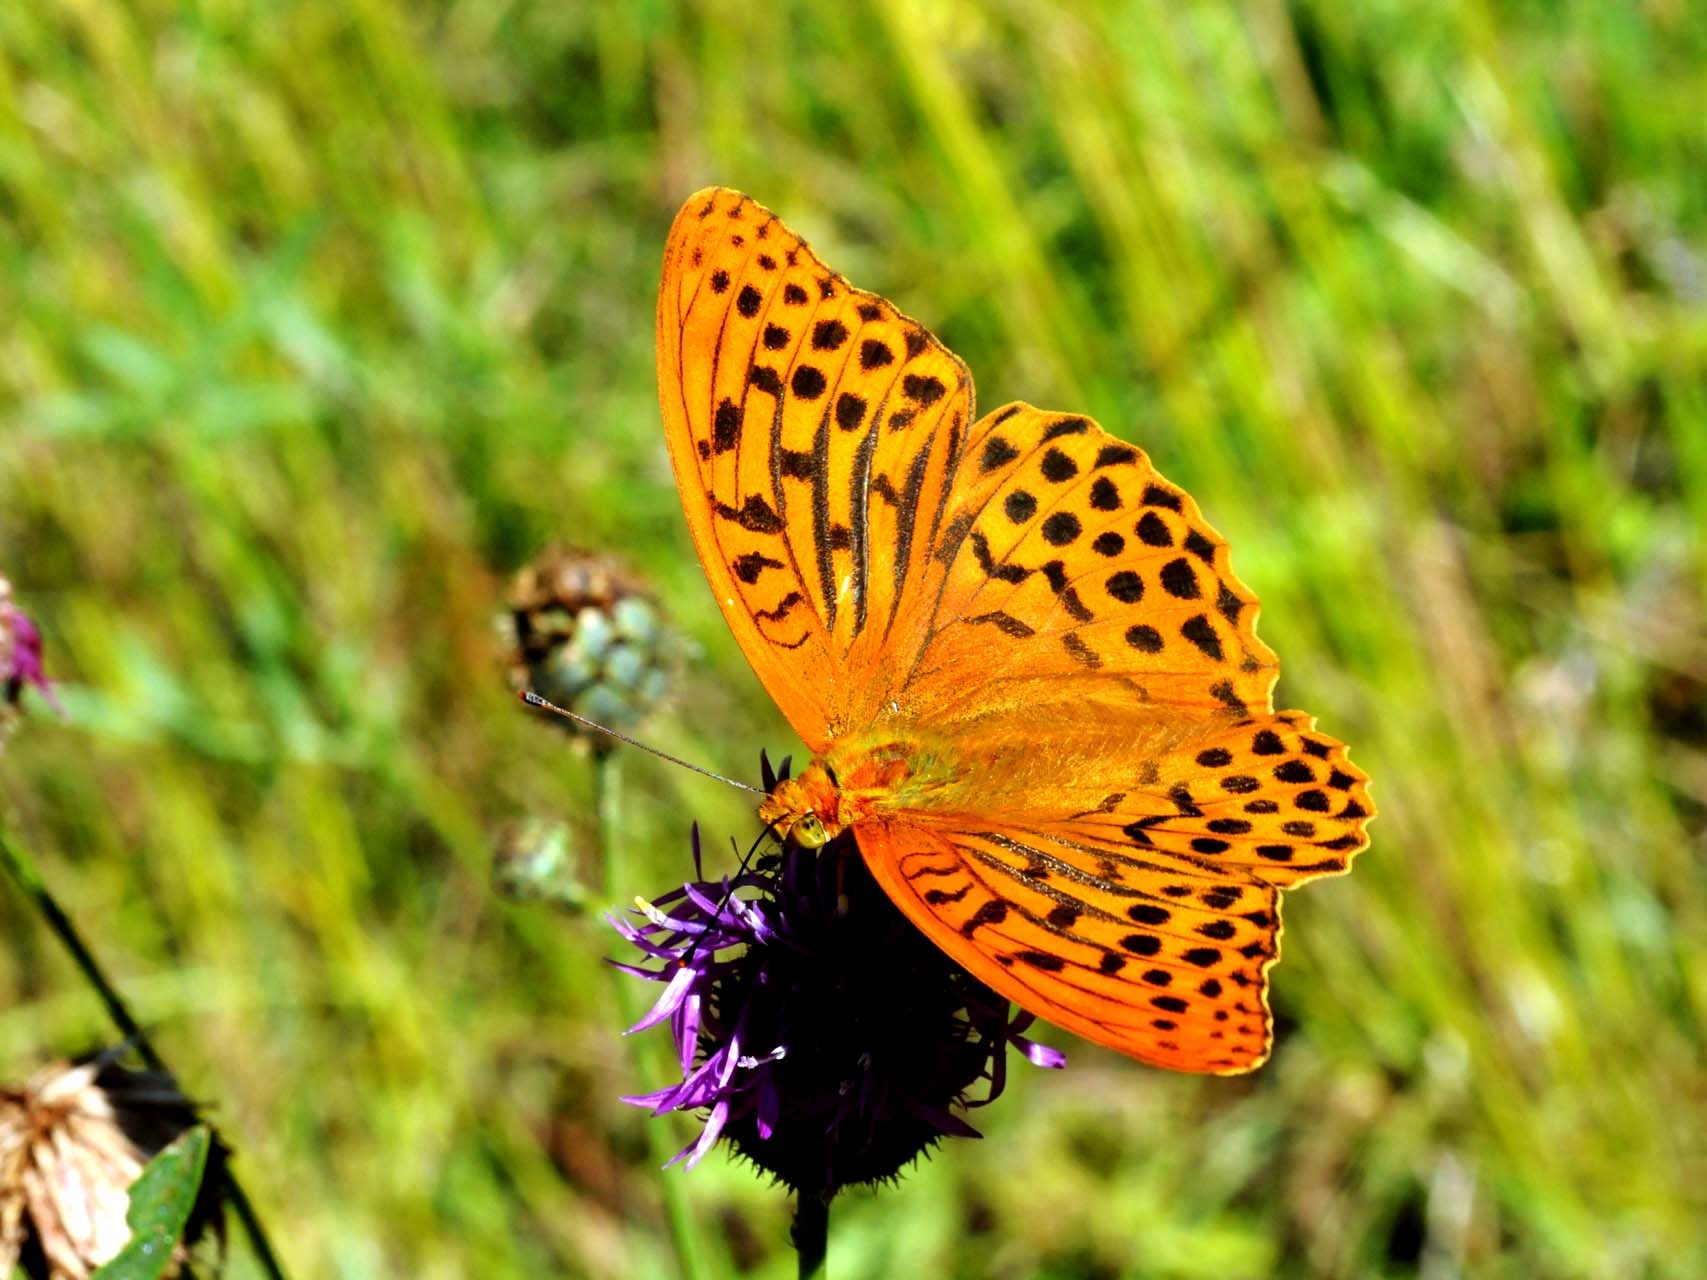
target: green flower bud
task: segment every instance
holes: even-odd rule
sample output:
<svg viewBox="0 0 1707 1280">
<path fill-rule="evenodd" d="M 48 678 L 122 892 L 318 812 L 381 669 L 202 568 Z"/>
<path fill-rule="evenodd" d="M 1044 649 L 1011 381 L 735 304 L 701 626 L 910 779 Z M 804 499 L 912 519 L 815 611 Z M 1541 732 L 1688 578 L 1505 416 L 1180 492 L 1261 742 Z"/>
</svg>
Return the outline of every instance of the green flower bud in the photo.
<svg viewBox="0 0 1707 1280">
<path fill-rule="evenodd" d="M 494 854 L 493 885 L 500 895 L 516 903 L 543 904 L 574 912 L 584 910 L 590 893 L 577 868 L 571 829 L 565 822 L 532 817 L 508 825 L 499 835 Z"/>
<path fill-rule="evenodd" d="M 610 728 L 629 729 L 666 698 L 673 675 L 685 655 L 685 646 L 636 578 L 611 556 L 552 547 L 516 575 L 509 597 L 510 611 L 502 627 L 509 653 L 509 679 L 513 688 L 529 691 Z M 570 733 L 582 732 L 567 720 L 558 722 Z"/>
</svg>

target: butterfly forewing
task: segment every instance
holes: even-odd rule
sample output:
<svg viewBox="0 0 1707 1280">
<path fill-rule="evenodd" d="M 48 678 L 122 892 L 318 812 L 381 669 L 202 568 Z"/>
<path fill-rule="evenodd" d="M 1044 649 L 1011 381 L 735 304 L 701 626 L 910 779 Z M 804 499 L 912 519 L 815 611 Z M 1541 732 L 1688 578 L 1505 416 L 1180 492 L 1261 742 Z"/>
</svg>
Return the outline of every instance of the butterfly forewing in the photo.
<svg viewBox="0 0 1707 1280">
<path fill-rule="evenodd" d="M 856 677 L 884 646 L 906 588 L 921 589 L 943 515 L 944 499 L 972 410 L 972 383 L 962 364 L 923 329 L 878 296 L 853 288 L 771 213 L 738 193 L 716 188 L 691 197 L 676 217 L 666 251 L 658 314 L 660 394 L 672 455 L 697 547 L 726 618 L 762 681 L 798 733 L 817 751 L 846 728 L 846 706 L 869 691 Z"/>
<path fill-rule="evenodd" d="M 1035 704 L 1069 690 L 1094 713 L 1130 717 L 1160 706 L 1189 708 L 1203 717 L 1266 710 L 1276 671 L 1274 654 L 1255 634 L 1256 601 L 1231 572 L 1224 542 L 1204 520 L 1191 497 L 1159 476 L 1141 450 L 1108 435 L 1087 418 L 1011 405 L 976 423 L 966 446 L 965 489 L 953 493 L 937 558 L 949 567 L 923 649 L 915 658 L 907 692 L 918 712 L 940 726 L 986 714 L 992 700 Z M 954 675 L 975 661 L 982 677 L 975 686 Z"/>
</svg>

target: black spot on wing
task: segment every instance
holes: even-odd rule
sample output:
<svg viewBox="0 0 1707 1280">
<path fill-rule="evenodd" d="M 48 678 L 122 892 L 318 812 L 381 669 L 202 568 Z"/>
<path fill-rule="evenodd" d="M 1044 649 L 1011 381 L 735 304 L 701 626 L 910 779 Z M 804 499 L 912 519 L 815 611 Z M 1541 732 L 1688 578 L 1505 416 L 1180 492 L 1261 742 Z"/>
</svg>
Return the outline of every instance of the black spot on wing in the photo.
<svg viewBox="0 0 1707 1280">
<path fill-rule="evenodd" d="M 1144 491 L 1141 500 L 1144 505 L 1160 507 L 1178 512 L 1182 510 L 1182 501 L 1177 493 L 1157 485 L 1148 485 Z"/>
<path fill-rule="evenodd" d="M 1181 635 L 1208 657 L 1218 662 L 1224 660 L 1224 652 L 1220 637 L 1204 614 L 1196 614 L 1181 625 Z"/>
<path fill-rule="evenodd" d="M 1142 542 L 1151 547 L 1169 547 L 1173 545 L 1172 534 L 1165 521 L 1153 512 L 1146 512 L 1137 523 L 1135 531 Z"/>
<path fill-rule="evenodd" d="M 790 389 L 796 397 L 808 401 L 815 400 L 824 393 L 827 385 L 826 379 L 822 371 L 811 365 L 798 365 L 794 370 L 790 383 Z"/>
<path fill-rule="evenodd" d="M 985 474 L 994 471 L 1019 457 L 1019 450 L 1001 436 L 993 436 L 987 441 L 980 459 L 980 468 Z"/>
<path fill-rule="evenodd" d="M 812 346 L 814 350 L 825 351 L 836 351 L 846 341 L 848 334 L 847 327 L 838 320 L 832 319 L 819 322 L 814 328 L 812 338 Z"/>
<path fill-rule="evenodd" d="M 1055 440 L 1064 436 L 1084 434 L 1091 429 L 1090 421 L 1082 417 L 1066 417 L 1057 420 L 1049 425 L 1042 434 L 1042 440 L 1046 442 Z"/>
<path fill-rule="evenodd" d="M 1076 476 L 1079 470 L 1078 465 L 1071 457 L 1057 448 L 1052 447 L 1045 454 L 1040 465 L 1040 469 L 1045 479 L 1052 483 L 1062 483 Z"/>
<path fill-rule="evenodd" d="M 1092 621 L 1094 616 L 1091 610 L 1087 607 L 1069 582 L 1064 563 L 1060 560 L 1053 560 L 1041 565 L 1040 569 L 1065 610 L 1075 621 L 1083 623 Z"/>
<path fill-rule="evenodd" d="M 731 564 L 731 568 L 738 580 L 750 585 L 756 582 L 763 571 L 769 568 L 784 568 L 783 562 L 756 552 L 750 552 L 737 557 Z"/>
<path fill-rule="evenodd" d="M 902 393 L 908 398 L 926 406 L 936 403 L 946 392 L 945 386 L 937 377 L 908 374 L 902 378 Z"/>
<path fill-rule="evenodd" d="M 894 355 L 891 349 L 879 340 L 869 339 L 862 342 L 860 354 L 861 369 L 870 370 L 888 365 L 894 362 Z"/>
<path fill-rule="evenodd" d="M 719 454 L 729 452 L 735 448 L 739 435 L 742 416 L 740 408 L 730 399 L 726 397 L 720 401 L 714 416 L 712 443 L 713 451 Z"/>
<path fill-rule="evenodd" d="M 1031 570 L 1020 565 L 1011 563 L 997 563 L 992 556 L 987 540 L 982 533 L 975 530 L 970 533 L 968 540 L 979 567 L 986 577 L 1012 583 L 1021 582 L 1030 575 Z"/>
<path fill-rule="evenodd" d="M 855 431 L 862 425 L 867 407 L 867 403 L 862 397 L 846 392 L 838 394 L 835 406 L 835 416 L 838 427 L 845 431 Z"/>
<path fill-rule="evenodd" d="M 1097 455 L 1093 465 L 1098 469 L 1110 466 L 1134 464 L 1137 460 L 1138 452 L 1133 446 L 1120 443 L 1103 445 Z"/>
<path fill-rule="evenodd" d="M 1105 588 L 1114 599 L 1124 604 L 1135 604 L 1141 600 L 1144 592 L 1144 586 L 1141 576 L 1133 570 L 1121 570 L 1109 576 L 1105 582 Z"/>
<path fill-rule="evenodd" d="M 894 597 L 899 602 L 908 572 L 918 507 L 928 466 L 932 445 L 928 439 L 917 453 L 910 465 L 898 512 L 893 573 Z"/>
<path fill-rule="evenodd" d="M 1027 638 L 1035 634 L 1034 629 L 1019 619 L 1000 610 L 969 617 L 964 620 L 970 624 L 991 624 L 1005 634 L 1015 638 Z"/>
<path fill-rule="evenodd" d="M 1058 511 L 1046 518 L 1041 529 L 1042 536 L 1050 544 L 1058 547 L 1068 545 L 1078 538 L 1082 529 L 1079 519 L 1070 512 Z"/>
<path fill-rule="evenodd" d="M 781 621 L 797 605 L 801 603 L 803 598 L 800 593 L 791 591 L 772 609 L 754 611 L 752 616 L 757 619 L 768 621 Z"/>
<path fill-rule="evenodd" d="M 752 532 L 772 534 L 782 532 L 785 523 L 761 496 L 752 493 L 739 509 L 722 502 L 717 503 L 715 509 L 718 516 L 731 521 Z"/>
<path fill-rule="evenodd" d="M 1145 653 L 1156 653 L 1162 650 L 1164 643 L 1160 633 L 1153 627 L 1142 624 L 1130 626 L 1125 633 L 1125 640 L 1132 648 Z"/>
<path fill-rule="evenodd" d="M 1199 598 L 1201 591 L 1196 575 L 1188 561 L 1183 558 L 1177 558 L 1164 565 L 1160 573 L 1160 581 L 1165 591 L 1176 598 L 1188 600 Z"/>
<path fill-rule="evenodd" d="M 1068 632 L 1061 636 L 1062 646 L 1072 658 L 1088 669 L 1094 670 L 1102 667 L 1102 659 L 1076 633 Z"/>
<path fill-rule="evenodd" d="M 962 925 L 961 933 L 970 939 L 979 927 L 1000 924 L 1006 920 L 1009 908 L 1007 903 L 998 899 L 992 899 L 983 903 L 971 917 Z"/>
<path fill-rule="evenodd" d="M 1013 524 L 1023 524 L 1030 520 L 1037 510 L 1037 502 L 1035 496 L 1024 490 L 1014 490 L 1007 497 L 1004 503 L 1004 513 Z"/>
</svg>

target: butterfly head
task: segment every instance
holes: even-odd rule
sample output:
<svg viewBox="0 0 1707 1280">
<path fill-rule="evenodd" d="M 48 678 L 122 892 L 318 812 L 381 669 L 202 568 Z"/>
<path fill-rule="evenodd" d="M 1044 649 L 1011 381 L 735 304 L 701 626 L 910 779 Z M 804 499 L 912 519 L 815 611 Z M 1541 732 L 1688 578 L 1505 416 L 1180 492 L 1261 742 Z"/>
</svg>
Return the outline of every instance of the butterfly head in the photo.
<svg viewBox="0 0 1707 1280">
<path fill-rule="evenodd" d="M 823 764 L 816 761 L 797 777 L 778 781 L 759 807 L 759 817 L 771 826 L 781 838 L 807 848 L 820 848 L 846 828 L 841 812 L 841 795 L 833 773 Z"/>
<path fill-rule="evenodd" d="M 829 842 L 831 838 L 827 827 L 817 814 L 809 812 L 799 816 L 788 831 L 787 837 L 803 847 L 813 849 L 821 847 Z"/>
<path fill-rule="evenodd" d="M 814 760 L 797 777 L 778 780 L 759 807 L 759 816 L 783 838 L 806 848 L 821 848 L 851 826 L 883 815 L 910 794 L 905 788 L 920 781 L 917 745 L 912 743 L 886 742 L 874 748 L 861 743 L 845 744 Z"/>
</svg>

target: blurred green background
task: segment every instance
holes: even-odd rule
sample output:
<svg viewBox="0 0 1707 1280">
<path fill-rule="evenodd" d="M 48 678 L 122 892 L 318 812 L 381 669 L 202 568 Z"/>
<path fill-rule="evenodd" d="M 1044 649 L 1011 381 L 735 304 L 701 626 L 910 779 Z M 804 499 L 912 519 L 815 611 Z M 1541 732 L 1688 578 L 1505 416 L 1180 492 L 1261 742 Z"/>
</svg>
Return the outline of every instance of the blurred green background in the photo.
<svg viewBox="0 0 1707 1280">
<path fill-rule="evenodd" d="M 521 0 L 33 0 L 0 5 L 0 568 L 42 623 L 70 719 L 36 714 L 0 756 L 0 800 L 196 1095 L 210 1101 L 296 1277 L 668 1276 L 676 1270 L 640 1115 L 615 1099 L 637 1084 L 596 920 L 504 904 L 488 888 L 494 833 L 521 813 L 586 820 L 586 758 L 524 715 L 504 689 L 492 624 L 509 574 L 552 538 L 628 553 L 703 652 L 648 735 L 661 746 L 743 777 L 792 743 L 716 616 L 679 513 L 655 404 L 651 319 L 662 240 L 677 202 L 709 181 L 742 187 L 789 219 L 837 267 L 932 325 L 974 368 L 986 408 L 1013 398 L 1091 413 L 1197 495 L 1265 605 L 1263 633 L 1284 658 L 1281 702 L 1316 712 L 1372 775 L 1382 815 L 1355 873 L 1292 899 L 1272 1064 L 1242 1081 L 1173 1077 L 1071 1042 L 1066 1073 L 1022 1072 L 982 1127 L 894 1190 L 839 1201 L 830 1254 L 838 1277 L 1695 1276 L 1707 1273 L 1707 622 L 1707 17 L 1687 0 L 1568 4 L 1295 0 L 1117 7 L 943 2 L 536 4 Z M 0 893 L 0 1076 L 101 1038 L 101 1014 L 14 892 Z M 633 755 L 619 889 L 656 894 L 685 875 L 690 819 L 722 843 L 755 830 L 739 795 Z M 792 1275 L 784 1195 L 717 1157 L 682 1180 L 714 1274 Z"/>
</svg>

